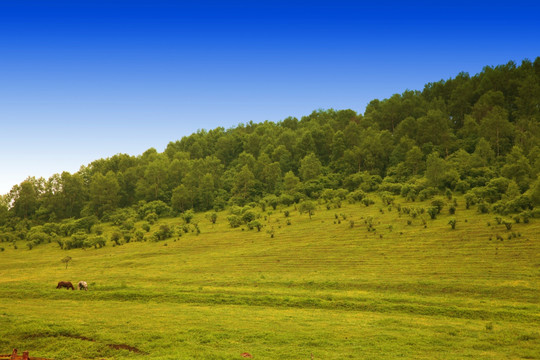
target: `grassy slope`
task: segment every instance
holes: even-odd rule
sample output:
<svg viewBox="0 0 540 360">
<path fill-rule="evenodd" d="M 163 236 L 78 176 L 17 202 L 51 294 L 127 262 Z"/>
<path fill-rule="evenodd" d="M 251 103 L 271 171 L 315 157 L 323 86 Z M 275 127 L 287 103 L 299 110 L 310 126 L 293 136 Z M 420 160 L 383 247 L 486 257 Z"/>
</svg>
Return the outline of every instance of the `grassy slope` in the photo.
<svg viewBox="0 0 540 360">
<path fill-rule="evenodd" d="M 214 226 L 200 214 L 196 217 L 202 232 L 160 242 L 133 243 L 100 249 L 62 251 L 56 244 L 42 245 L 29 252 L 20 242 L 18 251 L 9 246 L 0 256 L 0 353 L 10 351 L 12 347 L 31 350 L 30 355 L 68 359 L 112 359 L 135 358 L 174 359 L 239 359 L 242 352 L 249 352 L 257 359 L 317 359 L 387 359 L 396 358 L 441 359 L 481 358 L 490 359 L 540 358 L 540 222 L 533 219 L 530 224 L 514 224 L 511 231 L 496 223 L 492 214 L 480 215 L 473 210 L 465 210 L 461 200 L 456 215 L 448 216 L 446 207 L 437 220 L 428 220 L 426 229 L 419 218 L 414 219 L 380 206 L 346 205 L 339 209 L 318 208 L 312 219 L 291 209 L 290 227 L 279 209 L 269 215 L 261 232 L 229 228 L 223 212 Z M 56 290 L 55 285 L 58 280 L 87 280 L 89 292 Z M 67 255 L 74 258 L 67 270 L 60 260 Z M 128 345 L 144 353 L 115 348 L 110 345 Z M 365 219 L 372 217 L 375 231 L 367 231 Z M 459 220 L 455 230 L 451 230 L 448 221 L 451 216 Z M 180 219 L 164 219 L 160 223 L 181 224 Z M 274 227 L 275 237 L 271 238 L 266 230 Z M 412 207 L 428 206 L 420 203 L 409 203 Z M 504 241 L 496 240 L 496 233 L 504 237 Z"/>
</svg>

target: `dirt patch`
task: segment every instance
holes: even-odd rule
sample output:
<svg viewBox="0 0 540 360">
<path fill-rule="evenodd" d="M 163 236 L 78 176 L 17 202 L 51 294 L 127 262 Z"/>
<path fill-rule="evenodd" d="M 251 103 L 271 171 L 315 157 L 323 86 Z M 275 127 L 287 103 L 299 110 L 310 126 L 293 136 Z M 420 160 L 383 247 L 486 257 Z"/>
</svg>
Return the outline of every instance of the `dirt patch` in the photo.
<svg viewBox="0 0 540 360">
<path fill-rule="evenodd" d="M 53 335 L 36 334 L 32 334 L 25 337 L 25 338 L 48 337 L 64 337 L 76 339 L 86 341 L 92 342 L 96 342 L 96 340 L 85 336 L 69 334 Z M 148 354 L 135 347 L 125 344 L 107 344 L 108 347 L 117 350 L 127 350 L 134 353 L 141 354 Z"/>
<path fill-rule="evenodd" d="M 142 354 L 146 354 L 144 352 L 136 348 L 126 344 L 108 344 L 107 346 L 114 349 L 119 350 L 127 350 L 131 352 Z"/>
<path fill-rule="evenodd" d="M 63 337 L 67 337 L 77 339 L 87 341 L 94 342 L 97 340 L 83 336 L 77 335 L 62 335 Z"/>
</svg>

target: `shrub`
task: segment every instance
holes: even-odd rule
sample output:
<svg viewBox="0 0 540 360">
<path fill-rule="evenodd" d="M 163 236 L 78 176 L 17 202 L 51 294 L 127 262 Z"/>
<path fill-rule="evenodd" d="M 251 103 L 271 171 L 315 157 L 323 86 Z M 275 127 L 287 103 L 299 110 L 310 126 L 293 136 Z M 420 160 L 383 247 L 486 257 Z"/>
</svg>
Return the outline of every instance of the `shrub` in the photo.
<svg viewBox="0 0 540 360">
<path fill-rule="evenodd" d="M 366 197 L 366 198 L 363 199 L 362 202 L 367 208 L 369 205 L 373 205 L 375 202 L 371 199 Z"/>
<path fill-rule="evenodd" d="M 476 204 L 478 200 L 475 194 L 474 194 L 470 192 L 466 193 L 464 197 L 465 197 L 466 205 L 466 209 L 469 209 L 471 205 L 475 205 Z"/>
<path fill-rule="evenodd" d="M 531 212 L 529 211 L 525 211 L 520 214 L 523 220 L 523 223 L 529 223 L 531 215 Z"/>
<path fill-rule="evenodd" d="M 160 240 L 164 240 L 173 236 L 174 232 L 172 228 L 165 224 L 161 225 L 158 231 L 154 232 L 153 236 L 156 241 Z"/>
<path fill-rule="evenodd" d="M 227 217 L 227 219 L 229 223 L 232 228 L 236 228 L 240 226 L 242 223 L 242 219 L 237 215 L 231 215 Z"/>
<path fill-rule="evenodd" d="M 125 221 L 131 218 L 135 218 L 138 214 L 131 208 L 121 208 L 123 209 L 118 209 L 112 213 L 109 217 L 109 219 L 114 225 L 118 226 L 122 225 Z"/>
<path fill-rule="evenodd" d="M 132 237 L 132 233 L 127 231 L 124 231 L 123 234 L 123 236 L 125 243 L 129 243 L 130 242 Z"/>
<path fill-rule="evenodd" d="M 451 228 L 454 229 L 455 229 L 455 228 L 457 221 L 456 219 L 450 219 L 448 223 L 450 226 L 451 224 Z"/>
<path fill-rule="evenodd" d="M 435 207 L 437 210 L 437 214 L 441 214 L 440 213 L 445 204 L 444 203 L 442 200 L 435 200 L 431 202 L 432 207 Z"/>
<path fill-rule="evenodd" d="M 253 220 L 247 224 L 249 229 L 252 230 L 253 228 L 257 228 L 258 231 L 260 231 L 263 225 L 257 220 Z"/>
<path fill-rule="evenodd" d="M 64 241 L 63 246 L 64 249 L 68 250 L 76 248 L 83 248 L 91 245 L 87 242 L 88 239 L 88 235 L 82 230 L 78 232 L 72 235 L 71 238 Z"/>
<path fill-rule="evenodd" d="M 512 222 L 510 221 L 505 220 L 504 222 L 503 220 L 503 223 L 505 226 L 507 230 L 511 230 L 512 228 Z"/>
<path fill-rule="evenodd" d="M 287 206 L 289 206 L 295 202 L 295 200 L 293 196 L 286 194 L 282 194 L 279 199 L 279 202 L 284 205 Z"/>
<path fill-rule="evenodd" d="M 120 245 L 120 239 L 122 238 L 122 234 L 116 231 L 117 232 L 114 232 L 110 235 L 110 239 L 114 244 L 119 245 Z"/>
<path fill-rule="evenodd" d="M 186 210 L 182 215 L 182 217 L 186 224 L 189 224 L 195 215 L 193 210 Z"/>
<path fill-rule="evenodd" d="M 451 214 L 451 215 L 455 214 L 456 208 L 454 205 L 451 205 L 449 208 L 449 214 Z"/>
<path fill-rule="evenodd" d="M 150 224 L 147 222 L 142 224 L 142 229 L 146 231 L 147 232 L 149 232 L 151 228 Z"/>
<path fill-rule="evenodd" d="M 427 212 L 430 215 L 431 219 L 435 219 L 438 213 L 438 209 L 436 207 L 430 206 L 432 207 L 428 207 Z"/>
<path fill-rule="evenodd" d="M 352 192 L 347 195 L 347 199 L 350 203 L 354 203 L 358 201 L 362 201 L 362 200 L 366 195 L 367 194 L 363 191 L 361 190 L 357 190 Z"/>
<path fill-rule="evenodd" d="M 438 192 L 439 191 L 435 188 L 433 187 L 429 187 L 427 188 L 422 190 L 418 193 L 418 197 L 420 201 L 424 201 L 433 198 L 433 196 L 437 194 Z"/>
<path fill-rule="evenodd" d="M 158 219 L 158 215 L 156 213 L 152 212 L 147 214 L 146 215 L 144 218 L 149 224 L 153 225 Z"/>
<path fill-rule="evenodd" d="M 478 203 L 477 210 L 478 208 L 478 212 L 484 214 L 489 212 L 489 208 L 486 203 L 482 201 L 483 202 Z"/>
<path fill-rule="evenodd" d="M 153 213 L 157 216 L 161 218 L 162 217 L 170 216 L 172 212 L 171 207 L 167 205 L 167 204 L 160 200 L 156 200 L 148 203 L 143 202 L 139 203 L 138 214 L 141 219 L 145 218 L 148 214 Z"/>
<path fill-rule="evenodd" d="M 133 229 L 134 227 L 134 223 L 133 219 L 127 219 L 121 224 L 120 228 L 124 230 L 128 230 L 128 231 Z"/>
<path fill-rule="evenodd" d="M 257 214 L 253 211 L 252 210 L 248 210 L 244 212 L 242 216 L 242 221 L 247 224 L 248 223 L 255 220 L 257 218 Z"/>
<path fill-rule="evenodd" d="M 216 212 L 214 212 L 210 214 L 209 218 L 212 224 L 215 224 L 217 220 L 218 216 Z"/>
</svg>

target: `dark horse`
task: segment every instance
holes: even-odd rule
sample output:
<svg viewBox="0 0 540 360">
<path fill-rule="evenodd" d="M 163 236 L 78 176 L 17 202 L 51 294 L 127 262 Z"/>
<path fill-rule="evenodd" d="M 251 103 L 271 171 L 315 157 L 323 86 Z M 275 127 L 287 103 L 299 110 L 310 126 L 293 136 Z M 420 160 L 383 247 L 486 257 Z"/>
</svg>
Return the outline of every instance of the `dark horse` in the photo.
<svg viewBox="0 0 540 360">
<path fill-rule="evenodd" d="M 60 281 L 57 286 L 56 289 L 63 288 L 69 289 L 70 287 L 73 291 L 74 289 L 74 287 L 71 282 L 67 281 Z"/>
</svg>

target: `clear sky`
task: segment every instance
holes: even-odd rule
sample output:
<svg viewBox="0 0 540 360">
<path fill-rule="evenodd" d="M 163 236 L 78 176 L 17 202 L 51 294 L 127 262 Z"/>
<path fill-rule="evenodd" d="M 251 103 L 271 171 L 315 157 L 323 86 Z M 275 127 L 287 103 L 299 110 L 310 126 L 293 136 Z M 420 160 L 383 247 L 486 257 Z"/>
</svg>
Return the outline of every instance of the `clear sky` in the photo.
<svg viewBox="0 0 540 360">
<path fill-rule="evenodd" d="M 65 171 L 74 172 L 91 161 L 121 153 L 137 155 L 152 147 L 162 152 L 167 144 L 200 129 L 227 128 L 246 122 L 279 121 L 289 116 L 300 117 L 320 108 L 353 109 L 363 113 L 369 100 L 387 98 L 406 89 L 421 90 L 425 83 L 453 77 L 461 71 L 477 74 L 486 66 L 540 57 L 540 2 L 508 1 L 321 1 L 167 1 L 155 0 L 31 1 L 0 1 L 0 195 L 29 176 L 46 177 Z"/>
</svg>

